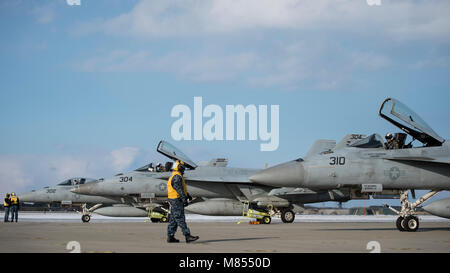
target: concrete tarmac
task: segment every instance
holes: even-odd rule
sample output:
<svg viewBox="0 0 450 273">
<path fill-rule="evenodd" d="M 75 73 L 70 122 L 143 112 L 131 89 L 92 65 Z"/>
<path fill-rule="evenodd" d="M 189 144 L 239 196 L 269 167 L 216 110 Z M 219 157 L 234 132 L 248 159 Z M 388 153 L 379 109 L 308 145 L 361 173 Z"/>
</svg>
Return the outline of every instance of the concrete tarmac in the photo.
<svg viewBox="0 0 450 273">
<path fill-rule="evenodd" d="M 367 248 L 369 242 L 374 241 L 378 242 L 381 252 L 409 253 L 414 252 L 450 252 L 450 224 L 446 222 L 422 222 L 420 228 L 417 232 L 399 232 L 395 227 L 395 222 L 364 222 L 360 223 L 350 222 L 296 222 L 289 224 L 274 222 L 269 225 L 251 225 L 246 222 L 239 224 L 232 222 L 187 222 L 193 235 L 199 235 L 200 239 L 196 243 L 186 244 L 180 230 L 175 235 L 182 242 L 174 244 L 170 244 L 166 242 L 167 223 L 137 222 L 98 222 L 82 223 L 54 222 L 23 222 L 16 223 L 0 223 L 0 252 L 21 252 L 32 253 L 43 252 L 48 253 L 71 252 L 66 249 L 69 242 L 74 241 L 79 243 L 81 252 L 93 252 L 97 253 L 112 252 L 190 253 L 288 253 L 311 252 L 315 253 L 328 252 L 360 252 L 365 253 L 370 252 Z"/>
</svg>

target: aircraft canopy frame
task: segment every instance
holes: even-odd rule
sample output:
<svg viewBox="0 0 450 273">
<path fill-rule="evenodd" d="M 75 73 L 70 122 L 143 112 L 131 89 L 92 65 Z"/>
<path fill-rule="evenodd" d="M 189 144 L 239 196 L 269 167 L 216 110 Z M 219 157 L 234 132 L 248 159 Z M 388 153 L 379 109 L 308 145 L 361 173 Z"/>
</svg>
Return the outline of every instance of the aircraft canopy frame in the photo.
<svg viewBox="0 0 450 273">
<path fill-rule="evenodd" d="M 186 155 L 177 148 L 169 143 L 163 140 L 161 140 L 158 145 L 157 147 L 157 151 L 175 161 L 179 160 L 183 161 L 187 168 L 193 169 L 197 168 L 197 165 Z"/>
<path fill-rule="evenodd" d="M 421 142 L 427 146 L 440 146 L 445 140 L 441 137 L 417 114 L 409 108 L 404 104 L 397 100 L 392 98 L 387 98 L 382 104 L 379 111 L 379 115 L 393 124 L 405 132 Z M 398 119 L 399 121 L 394 120 L 394 117 Z M 416 129 L 413 129 L 407 126 L 411 126 Z M 406 123 L 407 125 L 400 123 L 402 122 Z"/>
</svg>

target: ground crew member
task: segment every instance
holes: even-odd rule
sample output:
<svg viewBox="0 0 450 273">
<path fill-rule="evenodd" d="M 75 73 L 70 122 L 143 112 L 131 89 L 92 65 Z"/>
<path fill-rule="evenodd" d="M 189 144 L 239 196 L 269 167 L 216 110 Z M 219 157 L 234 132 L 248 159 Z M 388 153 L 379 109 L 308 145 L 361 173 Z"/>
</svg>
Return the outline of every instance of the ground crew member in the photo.
<svg viewBox="0 0 450 273">
<path fill-rule="evenodd" d="M 179 241 L 174 236 L 177 230 L 178 225 L 180 227 L 185 237 L 187 244 L 200 238 L 197 236 L 192 236 L 189 229 L 186 224 L 185 219 L 184 207 L 188 205 L 188 200 L 191 201 L 192 199 L 188 193 L 186 187 L 185 181 L 183 176 L 185 168 L 184 163 L 181 161 L 177 160 L 171 176 L 168 181 L 167 187 L 168 191 L 168 199 L 170 206 L 170 219 L 167 231 L 168 237 L 166 242 L 173 243 L 178 243 Z"/>
<path fill-rule="evenodd" d="M 18 221 L 18 217 L 19 203 L 19 199 L 13 191 L 11 194 L 10 201 L 11 199 L 11 222 L 15 221 L 14 220 L 14 218 L 16 222 Z"/>
<path fill-rule="evenodd" d="M 9 222 L 9 216 L 10 208 L 11 204 L 10 195 L 11 194 L 7 193 L 5 198 L 4 201 L 4 211 L 5 213 L 4 218 L 4 222 Z"/>
</svg>

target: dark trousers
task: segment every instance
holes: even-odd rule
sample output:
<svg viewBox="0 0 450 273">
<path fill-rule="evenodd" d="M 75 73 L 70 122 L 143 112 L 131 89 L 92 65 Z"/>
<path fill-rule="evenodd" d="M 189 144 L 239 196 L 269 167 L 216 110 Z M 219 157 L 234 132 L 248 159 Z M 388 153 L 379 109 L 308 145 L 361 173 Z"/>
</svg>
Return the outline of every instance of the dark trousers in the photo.
<svg viewBox="0 0 450 273">
<path fill-rule="evenodd" d="M 4 216 L 4 220 L 5 222 L 9 221 L 9 219 L 10 207 L 4 207 L 4 212 L 5 212 Z"/>
<path fill-rule="evenodd" d="M 190 231 L 186 224 L 185 219 L 184 207 L 181 198 L 177 198 L 179 199 L 169 199 L 170 209 L 170 218 L 168 228 L 167 230 L 168 236 L 174 236 L 177 230 L 178 225 L 179 226 L 185 236 L 190 235 Z"/>
<path fill-rule="evenodd" d="M 12 205 L 11 208 L 11 222 L 15 221 L 14 220 L 14 218 L 17 223 L 18 219 L 18 206 L 16 205 Z"/>
</svg>

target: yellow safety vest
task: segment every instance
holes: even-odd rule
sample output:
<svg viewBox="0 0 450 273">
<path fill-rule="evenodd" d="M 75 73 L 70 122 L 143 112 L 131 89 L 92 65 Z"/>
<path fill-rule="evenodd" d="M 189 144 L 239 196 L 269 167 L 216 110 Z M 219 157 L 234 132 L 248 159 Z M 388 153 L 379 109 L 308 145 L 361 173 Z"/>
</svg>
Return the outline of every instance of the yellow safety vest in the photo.
<svg viewBox="0 0 450 273">
<path fill-rule="evenodd" d="M 12 196 L 10 199 L 11 201 L 11 205 L 17 205 L 18 203 L 18 198 L 16 196 Z"/>
<path fill-rule="evenodd" d="M 175 199 L 180 197 L 178 193 L 172 186 L 172 180 L 175 175 L 179 175 L 182 179 L 182 184 L 185 195 L 187 195 L 187 191 L 185 182 L 184 178 L 181 173 L 177 171 L 173 171 L 171 176 L 168 181 L 167 187 L 168 193 L 168 198 L 171 199 Z"/>
<path fill-rule="evenodd" d="M 9 205 L 5 200 L 4 203 L 4 207 L 9 207 Z"/>
</svg>

